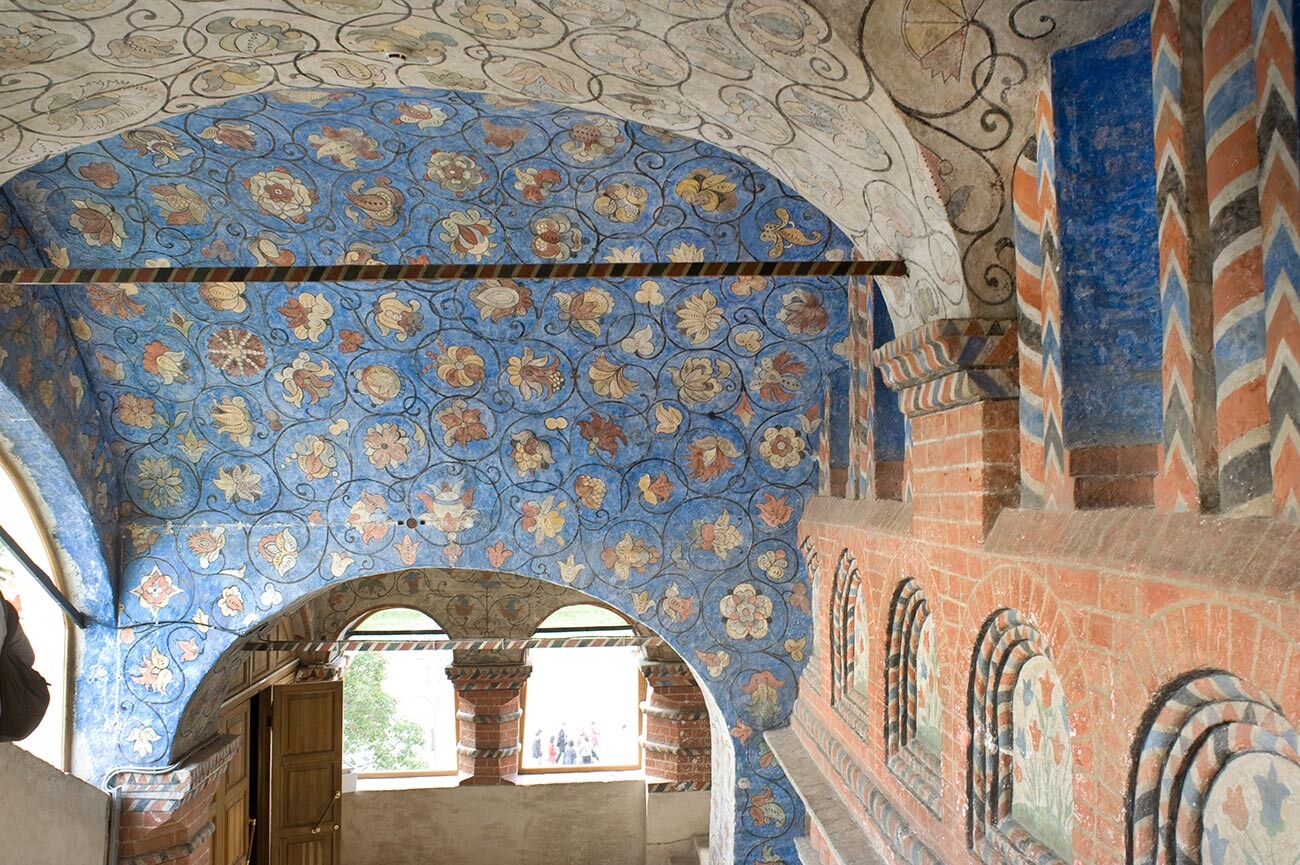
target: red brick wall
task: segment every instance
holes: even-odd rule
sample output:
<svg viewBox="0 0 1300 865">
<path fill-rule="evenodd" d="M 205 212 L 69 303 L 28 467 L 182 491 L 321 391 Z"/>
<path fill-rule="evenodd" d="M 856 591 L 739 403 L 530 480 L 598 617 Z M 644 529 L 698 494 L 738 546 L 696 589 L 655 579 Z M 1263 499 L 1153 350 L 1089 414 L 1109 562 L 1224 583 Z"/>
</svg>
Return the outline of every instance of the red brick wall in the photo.
<svg viewBox="0 0 1300 865">
<path fill-rule="evenodd" d="M 1075 861 L 1119 864 L 1125 860 L 1126 809 L 1133 743 L 1151 699 L 1161 687 L 1187 671 L 1208 667 L 1226 669 L 1265 690 L 1297 721 L 1300 712 L 1300 527 L 1279 521 L 1228 519 L 1136 509 L 1063 513 L 1011 510 L 1018 476 L 1015 402 L 1004 401 L 955 408 L 914 420 L 914 506 L 817 500 L 806 510 L 800 532 L 815 544 L 816 657 L 802 680 L 797 715 L 816 727 L 800 733 L 815 755 L 817 738 L 828 737 L 852 756 L 853 768 L 820 759 L 824 773 L 838 780 L 856 769 L 886 796 L 939 858 L 954 863 L 979 861 L 966 847 L 968 730 L 967 699 L 974 643 L 986 618 L 1001 607 L 1015 608 L 1036 624 L 1051 647 L 1068 702 L 1074 738 Z M 886 633 L 892 592 L 906 577 L 917 579 L 928 598 L 937 629 L 944 719 L 941 812 L 937 819 L 884 767 Z M 860 736 L 829 704 L 829 588 L 835 564 L 845 549 L 856 559 L 865 596 L 871 667 L 870 722 Z M 844 784 L 840 786 L 864 827 L 874 836 L 864 803 Z"/>
</svg>

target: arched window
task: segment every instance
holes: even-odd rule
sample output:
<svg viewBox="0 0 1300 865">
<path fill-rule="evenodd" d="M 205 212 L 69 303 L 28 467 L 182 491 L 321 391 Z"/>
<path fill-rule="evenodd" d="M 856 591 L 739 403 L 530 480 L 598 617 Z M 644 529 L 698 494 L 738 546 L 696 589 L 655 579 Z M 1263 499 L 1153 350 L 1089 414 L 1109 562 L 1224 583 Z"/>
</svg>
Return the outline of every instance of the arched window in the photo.
<svg viewBox="0 0 1300 865">
<path fill-rule="evenodd" d="M 50 705 L 40 725 L 27 739 L 16 744 L 62 770 L 68 767 L 68 744 L 69 650 L 70 632 L 67 620 L 58 606 L 25 567 L 0 544 L 0 593 L 18 609 L 21 623 L 35 653 L 35 668 L 50 684 Z M 47 533 L 38 521 L 26 492 L 4 459 L 0 457 L 0 524 L 32 561 L 61 586 L 60 574 L 55 566 Z"/>
<path fill-rule="evenodd" d="M 934 621 L 924 592 L 914 579 L 906 579 L 897 589 L 892 606 L 888 642 L 886 678 L 886 753 L 890 770 L 935 813 L 939 811 L 942 707 L 938 684 L 938 648 Z"/>
<path fill-rule="evenodd" d="M 397 650 L 358 650 L 350 652 L 344 678 L 344 762 L 357 770 L 360 777 L 396 777 L 416 775 L 454 774 L 457 770 L 457 740 L 455 694 L 445 671 L 454 658 L 451 649 L 414 648 Z M 437 622 L 422 612 L 406 608 L 391 608 L 372 613 L 357 622 L 346 636 L 350 640 L 401 640 L 416 643 L 447 638 Z"/>
<path fill-rule="evenodd" d="M 524 692 L 521 772 L 540 772 L 633 769 L 641 767 L 640 732 L 640 703 L 645 694 L 639 669 L 640 655 L 638 646 L 572 646 L 531 648 L 528 659 L 533 668 Z M 603 638 L 635 636 L 631 626 L 620 614 L 601 606 L 582 604 L 563 607 L 544 620 L 533 635 L 537 638 L 560 638 L 580 644 Z"/>
<path fill-rule="evenodd" d="M 832 672 L 832 689 L 831 702 L 851 724 L 862 734 L 868 711 L 869 678 L 866 614 L 859 572 L 855 559 L 846 549 L 840 556 L 832 585 L 830 633 Z"/>
</svg>

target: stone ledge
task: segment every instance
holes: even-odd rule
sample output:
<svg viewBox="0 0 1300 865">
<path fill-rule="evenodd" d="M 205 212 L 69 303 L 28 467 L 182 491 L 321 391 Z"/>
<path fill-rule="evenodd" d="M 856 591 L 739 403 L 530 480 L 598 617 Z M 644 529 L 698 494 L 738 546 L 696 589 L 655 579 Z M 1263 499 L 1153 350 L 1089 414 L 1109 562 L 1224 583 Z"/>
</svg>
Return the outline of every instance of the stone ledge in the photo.
<svg viewBox="0 0 1300 865">
<path fill-rule="evenodd" d="M 854 865 L 889 865 L 862 830 L 834 787 L 821 772 L 792 727 L 779 730 L 769 730 L 763 736 L 780 764 L 837 861 Z"/>
<path fill-rule="evenodd" d="M 815 529 L 821 527 L 839 527 L 853 529 L 868 529 L 900 536 L 909 536 L 912 532 L 912 504 L 893 500 L 851 500 L 822 496 L 816 496 L 809 499 L 800 521 L 801 525 Z"/>
</svg>

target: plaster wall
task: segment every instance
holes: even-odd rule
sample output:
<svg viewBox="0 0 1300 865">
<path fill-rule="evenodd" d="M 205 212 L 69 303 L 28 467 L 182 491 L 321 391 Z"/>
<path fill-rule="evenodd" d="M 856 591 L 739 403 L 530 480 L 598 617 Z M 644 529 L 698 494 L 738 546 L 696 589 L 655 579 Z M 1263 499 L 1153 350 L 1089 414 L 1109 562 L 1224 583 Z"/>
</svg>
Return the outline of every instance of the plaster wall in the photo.
<svg viewBox="0 0 1300 865">
<path fill-rule="evenodd" d="M 634 779 L 624 781 L 584 782 L 538 785 L 464 787 L 354 792 L 344 796 L 343 864 L 348 865 L 494 865 L 508 863 L 531 865 L 646 865 L 646 796 L 644 780 Z"/>
<path fill-rule="evenodd" d="M 105 844 L 108 833 L 109 798 L 105 793 L 73 776 L 65 774 L 13 744 L 0 744 L 0 835 L 8 852 L 21 853 L 25 865 L 98 865 L 105 861 Z"/>
<path fill-rule="evenodd" d="M 707 837 L 709 833 L 710 793 L 706 790 L 655 794 L 647 796 L 646 815 L 646 865 L 668 865 L 673 857 L 689 854 L 694 850 L 694 839 L 701 836 Z"/>
</svg>

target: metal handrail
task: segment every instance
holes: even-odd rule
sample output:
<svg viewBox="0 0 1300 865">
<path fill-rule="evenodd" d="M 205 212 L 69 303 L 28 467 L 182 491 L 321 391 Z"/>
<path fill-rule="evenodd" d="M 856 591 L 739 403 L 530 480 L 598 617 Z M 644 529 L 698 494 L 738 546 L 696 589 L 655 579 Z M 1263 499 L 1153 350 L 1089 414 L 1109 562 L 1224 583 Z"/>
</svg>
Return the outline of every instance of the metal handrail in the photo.
<svg viewBox="0 0 1300 865">
<path fill-rule="evenodd" d="M 6 547 L 79 629 L 86 630 L 90 618 L 78 609 L 57 586 L 49 575 L 35 563 L 0 524 L 0 546 Z"/>
</svg>

